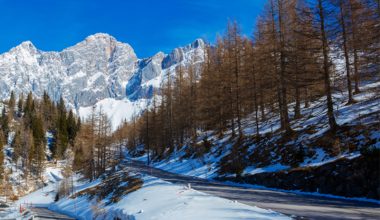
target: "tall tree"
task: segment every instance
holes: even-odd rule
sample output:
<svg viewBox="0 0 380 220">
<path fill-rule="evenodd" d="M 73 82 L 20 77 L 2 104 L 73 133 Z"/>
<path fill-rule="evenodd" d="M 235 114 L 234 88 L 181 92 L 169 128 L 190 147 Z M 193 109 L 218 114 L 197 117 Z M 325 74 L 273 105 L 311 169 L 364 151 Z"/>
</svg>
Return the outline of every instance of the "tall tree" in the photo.
<svg viewBox="0 0 380 220">
<path fill-rule="evenodd" d="M 335 131 L 338 128 L 334 114 L 334 113 L 331 84 L 330 80 L 331 74 L 331 64 L 329 56 L 329 52 L 330 48 L 327 29 L 328 25 L 326 17 L 331 16 L 331 12 L 328 11 L 327 6 L 328 3 L 324 0 L 317 0 L 316 6 L 317 18 L 315 21 L 319 27 L 318 37 L 321 42 L 322 51 L 323 69 L 322 71 L 323 75 L 325 91 L 325 95 L 327 100 L 327 115 L 330 127 L 331 130 Z"/>
<path fill-rule="evenodd" d="M 4 175 L 5 171 L 4 166 L 4 158 L 5 160 L 3 148 L 4 144 L 3 133 L 2 135 L 2 131 L 0 128 L 0 186 L 3 181 L 5 177 Z"/>
<path fill-rule="evenodd" d="M 337 3 L 336 3 L 339 8 L 339 22 L 341 29 L 341 34 L 345 64 L 346 77 L 347 81 L 348 99 L 348 103 L 346 104 L 350 104 L 354 103 L 353 95 L 352 93 L 351 72 L 349 54 L 349 49 L 348 22 L 348 15 L 347 17 L 348 12 L 347 1 L 345 0 L 337 0 Z"/>
<path fill-rule="evenodd" d="M 9 114 L 9 118 L 11 122 L 14 116 L 15 105 L 16 105 L 15 95 L 13 91 L 11 91 L 10 98 L 8 102 Z"/>
<path fill-rule="evenodd" d="M 31 128 L 34 142 L 32 146 L 33 146 L 31 153 L 32 155 L 31 159 L 32 158 L 30 162 L 33 163 L 34 170 L 37 176 L 39 176 L 42 174 L 44 162 L 46 158 L 45 157 L 45 145 L 46 147 L 45 130 L 44 132 L 42 117 L 39 115 L 33 115 Z"/>
<path fill-rule="evenodd" d="M 10 132 L 9 123 L 10 120 L 9 119 L 8 113 L 6 112 L 6 108 L 4 107 L 3 106 L 1 115 L 0 120 L 0 127 L 2 130 L 2 132 L 4 140 L 8 140 L 9 132 Z"/>
</svg>

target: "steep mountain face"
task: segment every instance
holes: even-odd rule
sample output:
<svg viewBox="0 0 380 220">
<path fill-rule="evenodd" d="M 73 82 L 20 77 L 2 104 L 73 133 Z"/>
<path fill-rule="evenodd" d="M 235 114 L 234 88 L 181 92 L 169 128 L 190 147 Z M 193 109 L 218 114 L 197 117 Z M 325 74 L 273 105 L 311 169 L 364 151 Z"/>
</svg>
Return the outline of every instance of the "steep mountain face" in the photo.
<svg viewBox="0 0 380 220">
<path fill-rule="evenodd" d="M 23 43 L 0 56 L 0 100 L 7 99 L 12 89 L 17 95 L 31 91 L 39 98 L 45 90 L 56 101 L 61 95 L 67 102 L 69 107 L 76 109 L 92 106 L 104 99 L 126 100 L 132 102 L 151 97 L 154 89 L 160 85 L 165 75 L 171 74 L 177 65 L 189 65 L 194 62 L 199 63 L 203 62 L 205 43 L 199 39 L 187 46 L 174 49 L 170 54 L 158 53 L 152 57 L 139 60 L 130 45 L 118 41 L 113 37 L 107 34 L 99 33 L 88 37 L 83 41 L 60 52 L 47 52 L 39 50 L 29 41 Z"/>
</svg>

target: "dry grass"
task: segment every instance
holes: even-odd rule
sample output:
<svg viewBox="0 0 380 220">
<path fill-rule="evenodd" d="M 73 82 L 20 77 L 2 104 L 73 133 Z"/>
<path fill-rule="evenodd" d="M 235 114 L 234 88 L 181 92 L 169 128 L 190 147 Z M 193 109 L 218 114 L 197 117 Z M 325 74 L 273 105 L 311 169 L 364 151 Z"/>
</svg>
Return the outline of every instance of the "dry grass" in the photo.
<svg viewBox="0 0 380 220">
<path fill-rule="evenodd" d="M 143 184 L 142 180 L 138 175 L 131 176 L 128 172 L 124 171 L 119 171 L 119 172 L 112 174 L 107 175 L 103 181 L 99 184 L 93 187 L 78 192 L 71 196 L 71 198 L 74 198 L 82 196 L 88 196 L 90 200 L 95 198 L 99 201 L 103 200 L 107 198 L 106 205 L 113 204 L 111 203 L 116 203 L 122 199 L 122 197 L 141 188 Z"/>
</svg>

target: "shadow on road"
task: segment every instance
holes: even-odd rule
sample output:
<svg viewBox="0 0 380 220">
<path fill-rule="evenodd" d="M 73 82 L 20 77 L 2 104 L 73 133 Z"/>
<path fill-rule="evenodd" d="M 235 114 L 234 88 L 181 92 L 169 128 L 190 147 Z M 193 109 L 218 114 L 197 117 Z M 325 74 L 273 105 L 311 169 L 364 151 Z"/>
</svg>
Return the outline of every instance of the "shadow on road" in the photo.
<svg viewBox="0 0 380 220">
<path fill-rule="evenodd" d="M 288 192 L 277 191 L 268 189 L 258 189 L 239 186 L 228 185 L 221 182 L 211 181 L 199 178 L 186 176 L 172 173 L 155 168 L 146 166 L 145 164 L 139 161 L 125 161 L 124 165 L 132 172 L 141 173 L 157 177 L 169 182 L 186 185 L 190 183 L 193 189 L 224 198 L 237 201 L 251 206 L 255 206 L 266 209 L 270 209 L 300 219 L 380 219 L 380 206 L 374 203 L 340 199 L 311 195 L 305 195 Z"/>
</svg>

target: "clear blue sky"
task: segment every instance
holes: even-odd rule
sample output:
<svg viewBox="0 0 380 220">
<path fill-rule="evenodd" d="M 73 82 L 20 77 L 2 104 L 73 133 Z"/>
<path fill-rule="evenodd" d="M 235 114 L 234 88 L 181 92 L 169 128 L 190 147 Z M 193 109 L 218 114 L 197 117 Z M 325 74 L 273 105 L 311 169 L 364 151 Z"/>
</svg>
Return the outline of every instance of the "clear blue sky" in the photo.
<svg viewBox="0 0 380 220">
<path fill-rule="evenodd" d="M 0 0 L 0 54 L 24 41 L 31 40 L 39 49 L 48 51 L 53 50 L 59 51 L 82 40 L 87 36 L 99 32 L 104 32 L 114 36 L 120 41 L 130 43 L 140 58 L 150 56 L 161 50 L 167 52 L 176 47 L 187 44 L 200 37 L 213 42 L 217 33 L 223 33 L 228 19 L 236 19 L 240 24 L 244 34 L 251 35 L 256 17 L 262 10 L 265 0 L 157 0 L 136 0 L 132 1 L 126 0 Z"/>
</svg>

